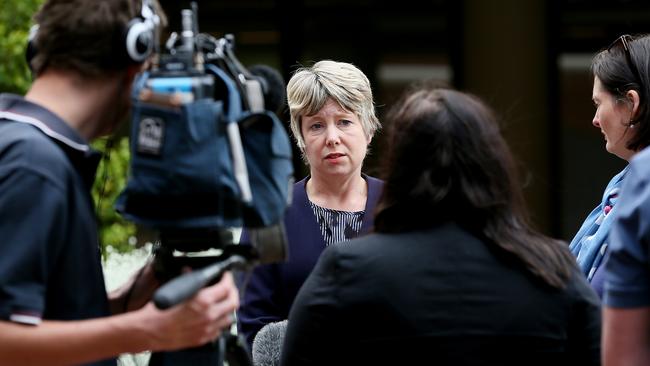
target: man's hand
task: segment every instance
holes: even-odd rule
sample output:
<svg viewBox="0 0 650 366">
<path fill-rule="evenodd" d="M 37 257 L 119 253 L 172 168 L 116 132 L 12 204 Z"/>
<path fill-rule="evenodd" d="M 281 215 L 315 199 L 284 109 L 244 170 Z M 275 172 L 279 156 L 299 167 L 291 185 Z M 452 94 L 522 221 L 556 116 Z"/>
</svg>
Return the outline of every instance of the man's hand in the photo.
<svg viewBox="0 0 650 366">
<path fill-rule="evenodd" d="M 138 313 L 142 312 L 146 335 L 149 339 L 149 349 L 153 351 L 164 350 L 174 350 L 202 345 L 211 341 L 220 336 L 223 329 L 230 326 L 233 321 L 233 312 L 239 307 L 239 296 L 231 274 L 227 271 L 219 282 L 200 291 L 192 298 L 178 305 L 163 311 L 157 309 L 153 303 L 149 303 Z"/>
</svg>

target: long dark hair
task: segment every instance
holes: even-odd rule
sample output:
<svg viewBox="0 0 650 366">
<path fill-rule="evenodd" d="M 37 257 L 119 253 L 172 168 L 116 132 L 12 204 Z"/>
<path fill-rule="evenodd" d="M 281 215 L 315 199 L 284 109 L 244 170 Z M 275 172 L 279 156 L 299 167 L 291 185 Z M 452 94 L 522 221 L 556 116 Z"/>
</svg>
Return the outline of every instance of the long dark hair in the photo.
<svg viewBox="0 0 650 366">
<path fill-rule="evenodd" d="M 591 64 L 591 71 L 593 76 L 598 77 L 605 90 L 619 100 L 625 100 L 627 91 L 634 90 L 639 94 L 639 105 L 636 117 L 630 122 L 635 128 L 635 132 L 628 142 L 626 147 L 631 150 L 638 151 L 650 145 L 650 39 L 650 35 L 634 36 L 625 35 L 620 37 L 606 49 L 595 55 Z"/>
<path fill-rule="evenodd" d="M 387 117 L 389 125 L 389 151 L 383 171 L 386 182 L 383 195 L 378 206 L 375 227 L 376 232 L 393 233 L 429 228 L 444 222 L 452 221 L 485 239 L 488 243 L 520 260 L 527 269 L 550 285 L 560 288 L 565 285 L 575 265 L 575 260 L 564 243 L 546 237 L 532 229 L 529 224 L 516 174 L 512 155 L 500 132 L 492 112 L 475 96 L 447 89 L 422 86 L 404 95 L 402 100 L 391 109 Z"/>
</svg>

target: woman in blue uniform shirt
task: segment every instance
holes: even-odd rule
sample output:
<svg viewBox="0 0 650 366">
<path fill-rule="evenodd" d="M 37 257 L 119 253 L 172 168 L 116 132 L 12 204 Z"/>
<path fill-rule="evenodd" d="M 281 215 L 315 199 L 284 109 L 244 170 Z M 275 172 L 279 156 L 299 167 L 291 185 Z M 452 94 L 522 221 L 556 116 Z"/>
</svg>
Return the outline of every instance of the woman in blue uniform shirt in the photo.
<svg viewBox="0 0 650 366">
<path fill-rule="evenodd" d="M 605 149 L 610 153 L 629 162 L 632 157 L 650 143 L 649 113 L 647 100 L 650 90 L 644 81 L 647 77 L 646 37 L 638 39 L 625 35 L 620 37 L 606 49 L 598 53 L 592 61 L 593 87 L 592 97 L 596 110 L 592 124 L 601 130 L 605 140 Z M 619 192 L 628 169 L 627 165 L 623 170 L 612 178 L 605 190 L 600 204 L 590 213 L 571 242 L 570 248 L 576 257 L 581 270 L 601 298 L 603 294 L 604 270 L 603 264 L 608 254 L 608 235 Z"/>
</svg>

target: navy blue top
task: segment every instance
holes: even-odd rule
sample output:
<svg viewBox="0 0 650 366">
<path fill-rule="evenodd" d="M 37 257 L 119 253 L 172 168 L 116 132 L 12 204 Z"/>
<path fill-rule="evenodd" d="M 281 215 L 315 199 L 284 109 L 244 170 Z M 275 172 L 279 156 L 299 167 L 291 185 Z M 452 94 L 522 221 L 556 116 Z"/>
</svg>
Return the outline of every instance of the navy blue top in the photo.
<svg viewBox="0 0 650 366">
<path fill-rule="evenodd" d="M 609 238 L 609 257 L 605 264 L 605 295 L 603 300 L 606 305 L 613 307 L 629 308 L 650 306 L 650 259 L 649 255 L 650 237 L 650 149 L 646 148 L 632 159 L 629 165 L 628 174 L 622 187 Z"/>
<path fill-rule="evenodd" d="M 96 220 L 90 193 L 100 155 L 94 152 L 75 130 L 51 112 L 16 95 L 0 94 L 0 320 L 37 325 L 42 320 L 78 320 L 95 318 L 110 315 L 102 270 Z M 115 359 L 95 363 L 91 365 L 116 365 Z"/>
<path fill-rule="evenodd" d="M 287 319 L 291 306 L 298 291 L 316 263 L 321 253 L 326 247 L 320 228 L 309 202 L 306 190 L 306 184 L 308 177 L 294 184 L 293 191 L 292 204 L 285 214 L 284 221 L 287 237 L 289 257 L 286 262 L 255 266 L 242 295 L 241 304 L 238 314 L 238 323 L 240 331 L 244 334 L 250 347 L 257 332 L 266 324 Z M 360 232 L 361 235 L 370 232 L 374 224 L 374 210 L 382 192 L 383 184 L 381 180 L 364 175 L 368 185 L 368 192 L 365 209 L 365 214 Z"/>
<path fill-rule="evenodd" d="M 338 242 L 350 240 L 359 236 L 365 213 L 365 211 L 355 211 L 355 212 L 336 210 L 318 206 L 310 201 L 310 205 L 320 227 L 322 235 L 327 246 Z"/>
</svg>

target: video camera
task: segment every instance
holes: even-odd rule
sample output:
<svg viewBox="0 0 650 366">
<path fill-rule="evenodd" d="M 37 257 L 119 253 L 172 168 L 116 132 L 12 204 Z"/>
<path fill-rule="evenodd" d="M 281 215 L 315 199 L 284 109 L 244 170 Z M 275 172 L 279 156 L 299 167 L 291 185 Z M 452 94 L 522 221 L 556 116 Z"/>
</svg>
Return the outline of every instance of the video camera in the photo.
<svg viewBox="0 0 650 366">
<path fill-rule="evenodd" d="M 238 61 L 234 53 L 235 43 L 232 34 L 219 39 L 198 32 L 196 4 L 192 3 L 192 9 L 182 9 L 182 33 L 172 33 L 166 44 L 166 53 L 158 52 L 152 68 L 138 77 L 133 88 L 133 108 L 130 146 L 131 158 L 129 179 L 115 206 L 125 218 L 160 232 L 160 244 L 156 252 L 158 271 L 168 278 L 174 278 L 184 266 L 201 269 L 173 279 L 156 293 L 154 301 L 159 308 L 167 308 L 186 299 L 230 268 L 285 260 L 286 244 L 282 217 L 288 205 L 293 176 L 290 139 L 274 112 L 284 100 L 284 85 L 278 73 L 268 67 L 261 67 L 261 75 L 255 75 Z M 252 246 L 233 244 L 230 228 L 245 228 L 250 235 Z M 191 254 L 216 249 L 219 255 L 197 257 Z M 269 101 L 275 101 L 276 105 L 268 107 Z"/>
</svg>

